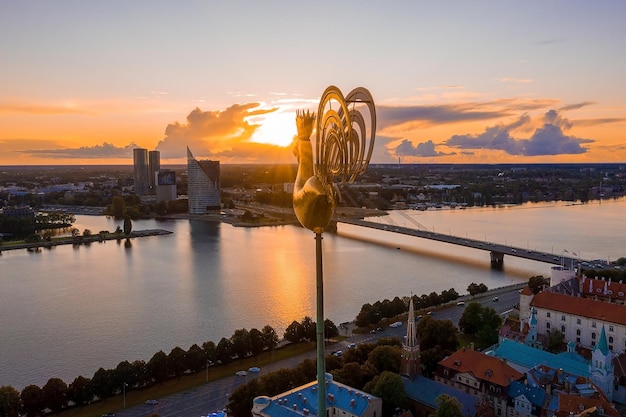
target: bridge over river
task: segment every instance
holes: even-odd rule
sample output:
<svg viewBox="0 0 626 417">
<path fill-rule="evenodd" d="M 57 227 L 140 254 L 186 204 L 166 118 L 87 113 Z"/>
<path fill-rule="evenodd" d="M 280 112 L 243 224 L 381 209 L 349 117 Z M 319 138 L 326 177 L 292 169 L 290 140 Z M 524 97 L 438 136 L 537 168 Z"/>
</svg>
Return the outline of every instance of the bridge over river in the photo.
<svg viewBox="0 0 626 417">
<path fill-rule="evenodd" d="M 341 217 L 337 219 L 337 223 L 342 223 L 365 227 L 427 239 L 433 240 L 445 243 L 463 246 L 490 252 L 490 258 L 492 267 L 497 268 L 501 268 L 504 261 L 504 255 L 512 256 L 561 266 L 574 265 L 584 262 L 592 262 L 582 260 L 578 258 L 574 258 L 562 256 L 556 256 L 550 253 L 535 251 L 512 246 L 460 237 L 447 234 L 435 233 L 434 231 L 422 230 L 395 225 L 384 224 L 360 219 Z"/>
</svg>

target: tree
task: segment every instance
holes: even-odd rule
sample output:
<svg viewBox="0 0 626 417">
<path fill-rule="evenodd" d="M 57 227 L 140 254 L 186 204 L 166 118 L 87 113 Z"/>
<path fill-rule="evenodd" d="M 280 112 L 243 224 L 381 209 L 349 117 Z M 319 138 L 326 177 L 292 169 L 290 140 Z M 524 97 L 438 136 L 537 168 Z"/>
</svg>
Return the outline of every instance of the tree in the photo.
<svg viewBox="0 0 626 417">
<path fill-rule="evenodd" d="M 400 369 L 401 351 L 400 347 L 388 345 L 381 346 L 378 346 L 369 353 L 367 361 L 380 373 L 387 371 L 392 372 L 399 373 Z"/>
<path fill-rule="evenodd" d="M 94 395 L 103 400 L 111 396 L 113 391 L 113 382 L 112 371 L 100 367 L 94 374 L 91 379 L 91 383 L 93 390 Z"/>
<path fill-rule="evenodd" d="M 256 328 L 252 328 L 249 332 L 248 339 L 249 349 L 252 355 L 257 355 L 263 352 L 265 346 L 263 338 L 263 333 Z"/>
<path fill-rule="evenodd" d="M 232 344 L 230 340 L 224 337 L 217 343 L 216 349 L 216 359 L 224 363 L 228 363 L 232 360 L 231 358 L 233 353 L 232 348 Z"/>
<path fill-rule="evenodd" d="M 229 410 L 228 415 L 235 417 L 246 417 L 250 416 L 250 412 L 254 398 L 265 393 L 262 389 L 259 379 L 255 378 L 247 383 L 239 386 L 232 392 L 228 398 L 229 401 L 227 407 Z"/>
<path fill-rule="evenodd" d="M 186 367 L 193 372 L 196 372 L 202 369 L 204 369 L 208 360 L 205 359 L 204 351 L 197 344 L 193 344 L 188 350 L 186 356 Z"/>
<path fill-rule="evenodd" d="M 311 317 L 307 316 L 305 316 L 302 321 L 301 323 L 303 331 L 303 338 L 308 341 L 315 341 L 316 339 L 316 322 L 313 321 Z"/>
<path fill-rule="evenodd" d="M 213 362 L 213 363 L 217 361 L 216 348 L 217 350 L 215 343 L 212 341 L 207 341 L 202 344 L 202 349 L 204 353 L 204 358 L 206 361 Z"/>
<path fill-rule="evenodd" d="M 231 337 L 232 352 L 240 359 L 245 358 L 250 350 L 249 333 L 247 329 L 243 328 L 235 330 L 235 331 Z"/>
<path fill-rule="evenodd" d="M 536 275 L 538 276 L 533 276 L 529 278 L 528 285 L 529 288 L 534 295 L 535 295 L 541 291 L 546 283 L 546 279 L 541 275 Z"/>
<path fill-rule="evenodd" d="M 0 416 L 7 417 L 18 417 L 20 409 L 20 393 L 16 389 L 11 386 L 2 386 L 0 389 Z"/>
<path fill-rule="evenodd" d="M 356 318 L 356 325 L 360 327 L 367 327 L 373 324 L 377 324 L 382 318 L 379 310 L 370 304 L 366 302 L 362 307 Z"/>
<path fill-rule="evenodd" d="M 137 387 L 137 379 L 134 366 L 127 361 L 121 361 L 117 366 L 113 372 L 113 379 L 112 383 L 114 387 L 121 387 L 125 382 L 128 387 Z"/>
<path fill-rule="evenodd" d="M 74 380 L 69 386 L 67 393 L 69 402 L 70 401 L 81 407 L 88 404 L 92 401 L 93 397 L 93 391 L 91 385 L 91 380 L 82 376 L 77 376 Z"/>
<path fill-rule="evenodd" d="M 563 333 L 558 329 L 552 329 L 548 334 L 548 338 L 546 346 L 546 350 L 553 353 L 558 353 L 562 351 L 563 344 L 565 337 Z"/>
<path fill-rule="evenodd" d="M 292 343 L 297 343 L 301 342 L 304 337 L 304 328 L 301 324 L 294 320 L 286 329 L 284 335 L 284 339 L 285 339 Z"/>
<path fill-rule="evenodd" d="M 421 358 L 421 362 L 424 372 L 427 376 L 432 375 L 439 361 L 456 351 L 458 346 L 457 333 L 457 329 L 451 321 L 447 320 L 436 320 L 429 316 L 426 316 L 418 322 L 416 329 L 420 344 Z"/>
<path fill-rule="evenodd" d="M 480 326 L 481 316 L 482 307 L 480 303 L 472 302 L 466 306 L 462 314 L 458 324 L 459 328 L 464 334 L 469 335 L 475 335 L 478 331 Z"/>
<path fill-rule="evenodd" d="M 498 342 L 498 331 L 502 323 L 502 320 L 498 313 L 493 308 L 485 306 L 481 312 L 481 324 L 478 332 L 477 333 L 478 342 L 477 347 L 481 350 Z"/>
<path fill-rule="evenodd" d="M 377 371 L 370 367 L 360 365 L 356 362 L 351 362 L 349 363 L 345 363 L 342 368 L 332 372 L 334 380 L 358 389 L 363 389 L 364 385 L 371 380 L 372 377 L 377 374 Z"/>
<path fill-rule="evenodd" d="M 500 328 L 502 321 L 500 317 L 494 309 L 472 301 L 465 309 L 459 321 L 459 328 L 464 334 L 468 335 L 477 336 L 477 348 L 485 348 L 497 342 L 498 338 L 498 329 Z"/>
<path fill-rule="evenodd" d="M 138 387 L 144 387 L 150 384 L 152 380 L 148 372 L 148 368 L 146 362 L 142 360 L 136 360 L 132 362 L 133 368 Z"/>
<path fill-rule="evenodd" d="M 368 383 L 364 388 L 365 391 L 381 398 L 383 402 L 382 415 L 392 415 L 394 410 L 399 407 L 402 408 L 406 405 L 406 397 L 404 385 L 402 379 L 397 373 L 385 371 Z"/>
<path fill-rule="evenodd" d="M 123 227 L 124 233 L 127 237 L 130 236 L 132 229 L 132 223 L 131 219 L 129 215 L 125 215 L 124 220 Z"/>
<path fill-rule="evenodd" d="M 20 395 L 20 399 L 22 406 L 22 413 L 29 417 L 35 417 L 40 415 L 42 410 L 44 407 L 44 402 L 43 393 L 40 387 L 36 385 L 28 385 L 21 391 Z"/>
<path fill-rule="evenodd" d="M 477 294 L 485 293 L 488 289 L 486 285 L 484 283 L 478 284 L 472 282 L 467 288 L 468 293 L 473 296 Z"/>
<path fill-rule="evenodd" d="M 463 417 L 462 406 L 460 402 L 454 397 L 450 397 L 446 394 L 442 394 L 437 396 L 435 400 L 437 407 L 435 413 L 431 413 L 428 417 Z"/>
<path fill-rule="evenodd" d="M 334 323 L 329 319 L 325 319 L 324 324 L 324 332 L 325 338 L 330 338 L 339 336 L 339 332 L 338 329 Z"/>
<path fill-rule="evenodd" d="M 269 325 L 265 325 L 262 330 L 263 338 L 263 342 L 265 347 L 270 350 L 274 349 L 278 342 L 278 336 L 274 328 Z"/>
<path fill-rule="evenodd" d="M 112 198 L 111 211 L 113 215 L 116 219 L 120 219 L 123 218 L 126 211 L 126 204 L 123 198 L 118 196 L 116 196 Z"/>
<path fill-rule="evenodd" d="M 43 399 L 45 406 L 53 412 L 58 414 L 61 410 L 67 406 L 67 394 L 68 388 L 64 381 L 58 378 L 50 378 L 42 389 Z"/>
<path fill-rule="evenodd" d="M 168 370 L 175 375 L 176 378 L 180 378 L 188 368 L 186 358 L 186 354 L 185 350 L 177 346 L 171 350 L 170 354 L 167 356 L 167 360 Z"/>
<path fill-rule="evenodd" d="M 159 351 L 153 355 L 147 364 L 148 374 L 150 379 L 158 383 L 162 383 L 167 379 L 170 374 L 168 369 L 167 356 L 163 351 Z"/>
</svg>

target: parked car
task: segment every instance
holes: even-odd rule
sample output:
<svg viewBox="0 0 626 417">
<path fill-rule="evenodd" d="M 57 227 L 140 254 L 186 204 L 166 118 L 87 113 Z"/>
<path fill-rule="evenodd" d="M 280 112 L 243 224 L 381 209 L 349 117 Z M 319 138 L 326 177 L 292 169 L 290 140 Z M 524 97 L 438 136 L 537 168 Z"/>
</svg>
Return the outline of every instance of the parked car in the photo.
<svg viewBox="0 0 626 417">
<path fill-rule="evenodd" d="M 463 306 L 466 304 L 462 301 L 461 301 L 457 303 L 457 306 Z"/>
<path fill-rule="evenodd" d="M 247 376 L 247 372 L 242 370 L 236 372 L 236 376 Z"/>
<path fill-rule="evenodd" d="M 348 349 L 352 349 L 356 348 L 356 343 L 351 343 L 347 345 Z"/>
<path fill-rule="evenodd" d="M 395 328 L 400 327 L 402 326 L 402 322 L 401 321 L 397 321 L 397 322 L 392 323 L 389 327 Z"/>
<path fill-rule="evenodd" d="M 492 300 L 495 302 L 499 301 L 499 297 L 498 296 L 494 296 Z"/>
<path fill-rule="evenodd" d="M 152 399 L 150 399 L 145 401 L 145 404 L 150 405 L 154 405 L 158 404 L 158 400 Z"/>
<path fill-rule="evenodd" d="M 255 366 L 256 367 L 252 367 L 248 369 L 248 372 L 252 372 L 257 373 L 255 372 L 260 372 L 260 368 Z"/>
<path fill-rule="evenodd" d="M 339 357 L 343 355 L 343 352 L 341 350 L 337 350 L 339 351 L 336 351 L 332 353 L 334 356 Z"/>
</svg>

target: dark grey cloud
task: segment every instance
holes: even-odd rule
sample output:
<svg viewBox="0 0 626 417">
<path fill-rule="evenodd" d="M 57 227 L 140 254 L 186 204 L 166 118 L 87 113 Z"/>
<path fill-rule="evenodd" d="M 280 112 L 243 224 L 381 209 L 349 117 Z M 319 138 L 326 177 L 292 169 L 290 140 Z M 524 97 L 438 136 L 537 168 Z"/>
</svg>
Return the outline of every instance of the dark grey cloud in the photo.
<svg viewBox="0 0 626 417">
<path fill-rule="evenodd" d="M 424 122 L 428 124 L 453 123 L 457 122 L 481 120 L 486 120 L 510 116 L 513 114 L 511 112 L 499 110 L 482 110 L 464 105 L 443 105 L 439 106 L 421 106 L 399 107 L 380 106 L 376 109 L 378 125 L 381 129 L 395 125 L 399 125 L 408 122 Z"/>
<path fill-rule="evenodd" d="M 17 152 L 39 157 L 44 157 L 58 159 L 71 159 L 75 158 L 80 159 L 122 158 L 132 158 L 133 154 L 133 148 L 138 147 L 134 143 L 121 147 L 105 142 L 101 145 L 89 146 L 74 148 L 48 149 L 34 149 L 18 150 Z"/>
<path fill-rule="evenodd" d="M 436 151 L 435 147 L 436 145 L 430 140 L 417 144 L 415 147 L 412 142 L 405 138 L 394 150 L 395 156 L 407 156 L 430 157 L 436 157 L 456 154 L 455 152 L 447 153 Z"/>
<path fill-rule="evenodd" d="M 421 124 L 425 126 L 440 124 L 498 119 L 504 117 L 511 117 L 522 112 L 547 108 L 555 105 L 557 101 L 550 99 L 517 99 L 501 99 L 484 102 L 475 102 L 456 104 L 425 106 L 407 106 L 403 107 L 377 106 L 377 117 L 379 129 L 407 123 Z"/>
<path fill-rule="evenodd" d="M 595 104 L 595 102 L 580 102 L 582 103 L 577 103 L 563 106 L 559 108 L 559 111 L 563 111 L 576 110 L 581 108 L 584 107 Z"/>
<path fill-rule="evenodd" d="M 532 156 L 570 154 L 581 154 L 588 151 L 582 144 L 595 142 L 594 140 L 565 135 L 563 131 L 571 128 L 571 123 L 555 111 L 550 109 L 543 117 L 543 125 L 535 130 L 530 139 L 517 139 L 511 136 L 511 130 L 524 125 L 529 120 L 528 116 L 524 116 L 509 125 L 498 125 L 486 128 L 483 133 L 476 135 L 455 135 L 446 141 L 446 145 L 460 149 L 483 149 L 500 150 L 512 155 Z"/>
</svg>

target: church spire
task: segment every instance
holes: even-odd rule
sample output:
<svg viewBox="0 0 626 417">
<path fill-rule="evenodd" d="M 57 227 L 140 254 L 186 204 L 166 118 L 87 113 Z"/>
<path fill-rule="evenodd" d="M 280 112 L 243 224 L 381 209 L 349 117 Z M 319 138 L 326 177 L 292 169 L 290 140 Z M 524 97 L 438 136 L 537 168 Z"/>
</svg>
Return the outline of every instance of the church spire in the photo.
<svg viewBox="0 0 626 417">
<path fill-rule="evenodd" d="M 401 374 L 410 378 L 413 378 L 421 373 L 420 364 L 420 355 L 419 344 L 417 338 L 415 317 L 414 315 L 413 296 L 411 295 L 409 303 L 409 308 L 407 322 L 407 332 L 405 341 L 403 343 L 403 351 L 401 361 Z"/>
</svg>

